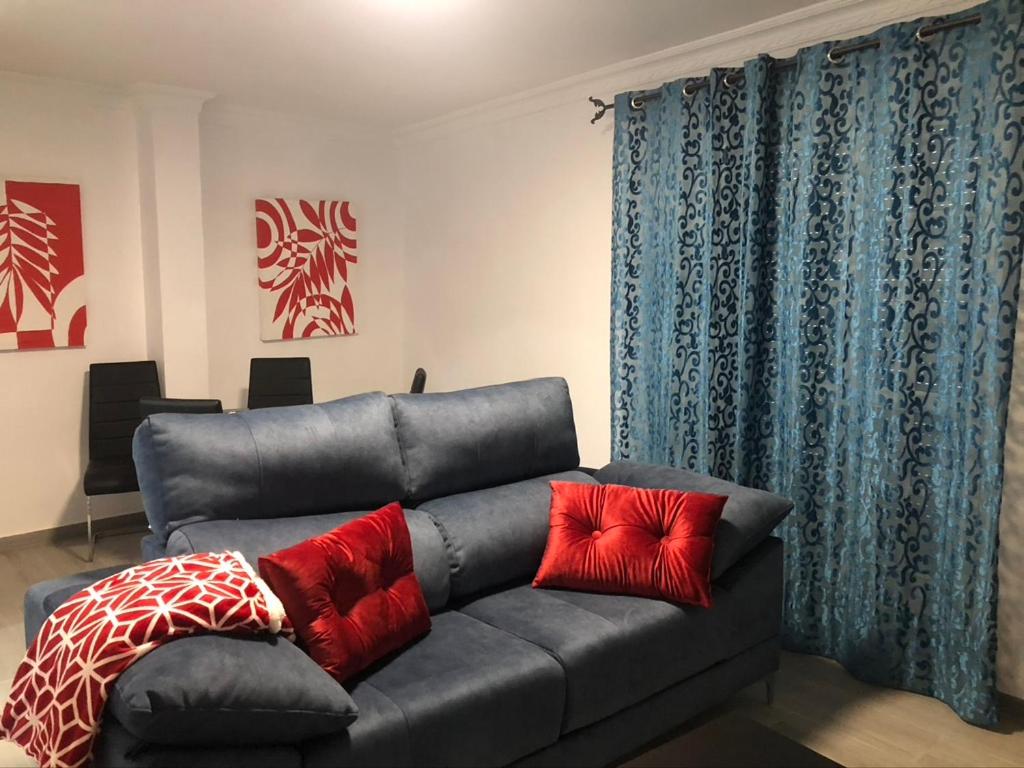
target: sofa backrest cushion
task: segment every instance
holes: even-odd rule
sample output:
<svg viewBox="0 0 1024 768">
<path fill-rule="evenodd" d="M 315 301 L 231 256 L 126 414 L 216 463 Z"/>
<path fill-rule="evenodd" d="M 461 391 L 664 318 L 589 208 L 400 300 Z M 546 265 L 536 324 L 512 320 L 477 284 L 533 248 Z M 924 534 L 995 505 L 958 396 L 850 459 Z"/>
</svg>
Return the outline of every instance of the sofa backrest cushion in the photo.
<svg viewBox="0 0 1024 768">
<path fill-rule="evenodd" d="M 562 378 L 544 378 L 453 392 L 392 396 L 395 423 L 408 476 L 409 499 L 419 501 L 494 486 L 575 468 L 579 465 L 577 441 L 568 386 Z"/>
<path fill-rule="evenodd" d="M 260 558 L 325 533 L 367 515 L 370 511 L 358 511 L 284 518 L 249 520 L 217 520 L 190 524 L 179 528 L 171 533 L 163 550 L 151 553 L 155 556 L 171 556 L 228 549 L 240 552 L 255 569 Z M 406 509 L 404 513 L 412 544 L 414 568 L 429 609 L 433 613 L 441 611 L 448 602 L 450 568 L 444 541 L 433 520 L 422 511 Z"/>
<path fill-rule="evenodd" d="M 550 480 L 588 484 L 597 484 L 593 478 L 583 472 L 569 471 L 486 489 L 446 497 L 423 503 L 417 510 L 433 519 L 445 543 L 450 569 L 451 597 L 459 599 L 509 583 L 531 579 L 539 567 L 548 537 L 551 494 Z"/>
<path fill-rule="evenodd" d="M 405 497 L 405 476 L 389 401 L 383 393 L 369 393 L 322 404 L 262 409 L 222 415 L 155 414 L 144 420 L 135 433 L 133 453 L 147 517 L 155 534 L 165 541 L 170 532 L 185 524 L 220 519 L 276 518 L 379 507 Z"/>
</svg>

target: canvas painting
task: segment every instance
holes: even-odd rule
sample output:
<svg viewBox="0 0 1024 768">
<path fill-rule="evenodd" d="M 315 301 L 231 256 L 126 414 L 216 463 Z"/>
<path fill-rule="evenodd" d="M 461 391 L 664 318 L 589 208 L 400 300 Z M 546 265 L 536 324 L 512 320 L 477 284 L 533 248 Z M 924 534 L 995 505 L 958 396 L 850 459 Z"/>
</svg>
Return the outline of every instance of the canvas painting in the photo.
<svg viewBox="0 0 1024 768">
<path fill-rule="evenodd" d="M 86 312 L 82 223 L 79 185 L 71 184 L 9 181 L 4 182 L 4 196 L 0 203 L 0 350 L 16 350 L 85 346 Z"/>
<path fill-rule="evenodd" d="M 349 202 L 292 200 L 277 198 L 255 200 L 261 328 L 261 338 L 266 341 L 355 334 L 355 308 L 350 282 L 350 270 L 357 262 L 356 221 Z"/>
</svg>

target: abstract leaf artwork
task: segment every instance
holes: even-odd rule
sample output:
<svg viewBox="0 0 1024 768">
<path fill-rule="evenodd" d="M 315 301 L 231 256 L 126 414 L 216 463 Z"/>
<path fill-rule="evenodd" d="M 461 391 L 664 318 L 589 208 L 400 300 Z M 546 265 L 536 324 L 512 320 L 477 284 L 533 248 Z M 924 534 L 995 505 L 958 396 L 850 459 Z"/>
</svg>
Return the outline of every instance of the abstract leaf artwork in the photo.
<svg viewBox="0 0 1024 768">
<path fill-rule="evenodd" d="M 84 346 L 86 326 L 83 243 L 79 185 L 69 184 L 5 181 L 4 199 L 0 200 L 0 350 L 18 350 Z"/>
<path fill-rule="evenodd" d="M 349 266 L 356 264 L 356 222 L 348 202 L 290 200 L 276 199 L 259 199 L 255 202 L 261 325 L 261 337 L 264 341 L 355 334 L 354 300 L 349 282 Z"/>
</svg>

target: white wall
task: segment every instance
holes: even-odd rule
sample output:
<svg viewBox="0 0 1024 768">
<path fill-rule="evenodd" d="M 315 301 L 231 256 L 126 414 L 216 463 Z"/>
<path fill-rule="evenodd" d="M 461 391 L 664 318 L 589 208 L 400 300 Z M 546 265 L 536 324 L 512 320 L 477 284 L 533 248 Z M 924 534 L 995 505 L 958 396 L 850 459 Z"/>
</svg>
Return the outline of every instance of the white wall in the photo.
<svg viewBox="0 0 1024 768">
<path fill-rule="evenodd" d="M 85 513 L 81 482 L 85 464 L 85 376 L 90 362 L 146 358 L 145 324 L 139 244 L 140 234 L 135 124 L 132 110 L 127 100 L 101 90 L 4 75 L 0 79 L 0 179 L 72 182 L 81 185 L 88 324 L 85 349 L 0 352 L 0 513 L 0 537 L 81 521 Z M 141 509 L 137 494 L 100 499 L 93 508 L 100 516 Z"/>
<path fill-rule="evenodd" d="M 424 143 L 415 142 L 402 147 L 406 208 L 406 303 L 410 308 L 404 335 L 405 368 L 425 367 L 431 391 L 558 374 L 569 380 L 583 464 L 601 466 L 609 457 L 609 348 L 611 159 L 610 126 L 589 127 L 587 104 L 577 102 L 539 113 L 443 135 Z"/>
<path fill-rule="evenodd" d="M 140 188 L 141 245 L 146 299 L 148 355 L 157 361 L 165 397 L 188 397 L 209 391 L 209 359 L 207 343 L 206 282 L 202 201 L 199 114 L 210 93 L 157 85 L 139 85 L 131 90 L 136 107 Z"/>
<path fill-rule="evenodd" d="M 396 179 L 396 164 L 391 138 L 340 126 L 239 110 L 218 110 L 207 107 L 201 118 L 201 145 L 211 396 L 220 398 L 228 408 L 246 404 L 249 362 L 251 357 L 310 356 L 315 400 L 322 401 L 370 390 L 407 391 L 413 370 L 401 367 L 401 339 L 403 310 L 400 197 Z M 270 342 L 261 342 L 258 304 L 254 201 L 258 196 L 351 201 L 357 220 L 358 262 L 349 272 L 354 295 L 357 333 L 353 336 Z"/>
</svg>

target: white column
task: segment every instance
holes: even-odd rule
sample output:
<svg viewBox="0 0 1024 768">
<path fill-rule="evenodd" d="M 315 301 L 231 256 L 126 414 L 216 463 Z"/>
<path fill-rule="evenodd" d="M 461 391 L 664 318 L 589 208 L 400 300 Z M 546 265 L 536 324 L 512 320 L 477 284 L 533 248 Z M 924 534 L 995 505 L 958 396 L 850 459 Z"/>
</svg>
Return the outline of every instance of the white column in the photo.
<svg viewBox="0 0 1024 768">
<path fill-rule="evenodd" d="M 198 113 L 211 93 L 157 85 L 139 85 L 133 89 L 137 111 L 142 247 L 146 301 L 147 346 L 150 357 L 159 363 L 165 397 L 208 397 L 210 389 L 207 332 L 206 290 Z"/>
</svg>

